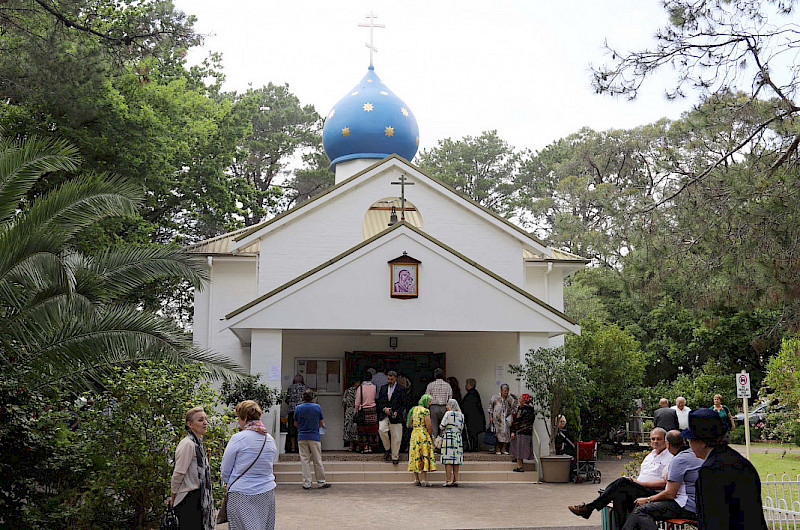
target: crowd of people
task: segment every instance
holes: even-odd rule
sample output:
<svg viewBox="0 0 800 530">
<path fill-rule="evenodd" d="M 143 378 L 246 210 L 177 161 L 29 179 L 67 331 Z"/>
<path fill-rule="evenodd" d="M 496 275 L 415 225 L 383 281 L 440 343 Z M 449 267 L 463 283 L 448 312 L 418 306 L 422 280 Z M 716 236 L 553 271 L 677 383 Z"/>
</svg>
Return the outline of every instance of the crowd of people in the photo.
<svg viewBox="0 0 800 530">
<path fill-rule="evenodd" d="M 654 427 L 650 433 L 651 451 L 640 465 L 638 477 L 622 477 L 613 481 L 591 502 L 569 506 L 570 512 L 588 519 L 593 511 L 599 511 L 610 505 L 612 528 L 627 530 L 656 530 L 658 521 L 673 519 L 697 520 L 700 529 L 767 529 L 762 508 L 760 477 L 751 463 L 728 445 L 734 422 L 731 412 L 722 402 L 721 396 L 716 394 L 713 407 L 690 410 L 684 397 L 678 397 L 674 406 L 670 407 L 667 398 L 660 399 L 660 407 L 654 412 Z"/>
<path fill-rule="evenodd" d="M 653 417 L 655 426 L 648 435 L 652 449 L 641 464 L 638 476 L 617 478 L 601 491 L 598 497 L 587 503 L 569 506 L 570 512 L 585 518 L 611 504 L 611 527 L 624 530 L 657 529 L 657 522 L 674 518 L 697 520 L 700 528 L 767 529 L 762 509 L 760 479 L 753 465 L 727 444 L 734 419 L 717 394 L 713 406 L 692 411 L 681 396 L 673 407 L 663 398 Z M 467 379 L 463 398 L 455 378 L 446 379 L 439 368 L 415 406 L 409 406 L 409 383 L 395 372 L 370 371 L 348 388 L 342 401 L 345 408 L 344 442 L 353 450 L 371 453 L 382 443 L 385 459 L 398 465 L 402 444 L 407 443 L 408 471 L 413 474 L 415 486 L 432 487 L 427 474 L 437 470 L 437 452 L 446 477 L 443 487 L 457 487 L 465 450 L 477 449 L 477 435 L 486 429 L 484 412 L 474 379 Z M 275 479 L 272 468 L 278 452 L 276 443 L 260 420 L 263 411 L 255 401 L 242 401 L 235 408 L 239 431 L 231 437 L 225 449 L 220 470 L 226 493 L 225 511 L 230 530 L 270 529 L 275 527 Z M 204 410 L 196 406 L 185 413 L 187 434 L 177 446 L 169 503 L 182 528 L 209 530 L 216 524 L 209 459 L 201 442 L 209 424 Z M 325 426 L 323 412 L 314 395 L 298 375 L 289 394 L 293 440 L 285 446 L 299 451 L 304 489 L 312 489 L 312 473 L 319 489 L 329 488 L 322 461 L 321 436 Z M 523 472 L 523 461 L 534 458 L 531 438 L 536 414 L 528 394 L 515 398 L 504 384 L 488 403 L 489 429 L 496 437 L 495 454 L 512 454 L 518 464 L 514 472 Z M 574 443 L 566 430 L 566 418 L 560 416 L 556 436 L 556 452 L 567 453 Z"/>
</svg>

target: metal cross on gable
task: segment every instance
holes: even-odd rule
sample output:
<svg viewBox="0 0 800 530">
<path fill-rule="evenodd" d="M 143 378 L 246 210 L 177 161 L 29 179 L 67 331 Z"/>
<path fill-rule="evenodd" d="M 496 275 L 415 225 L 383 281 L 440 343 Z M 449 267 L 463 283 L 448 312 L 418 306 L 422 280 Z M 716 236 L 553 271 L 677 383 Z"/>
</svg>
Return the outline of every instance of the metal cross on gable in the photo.
<svg viewBox="0 0 800 530">
<path fill-rule="evenodd" d="M 405 193 L 404 195 L 405 186 L 410 186 L 415 184 L 409 181 L 407 177 L 402 173 L 398 181 L 390 183 L 393 185 L 401 185 L 401 221 L 405 220 L 404 212 L 405 214 Z"/>
<path fill-rule="evenodd" d="M 379 18 L 372 11 L 365 17 L 369 19 L 369 23 L 359 23 L 358 26 L 361 27 L 366 27 L 370 28 L 370 41 L 367 43 L 365 43 L 366 47 L 370 49 L 370 66 L 373 66 L 373 52 L 378 52 L 377 48 L 375 48 L 373 39 L 374 35 L 374 28 L 383 28 L 387 27 L 383 24 L 376 24 L 374 19 Z"/>
</svg>

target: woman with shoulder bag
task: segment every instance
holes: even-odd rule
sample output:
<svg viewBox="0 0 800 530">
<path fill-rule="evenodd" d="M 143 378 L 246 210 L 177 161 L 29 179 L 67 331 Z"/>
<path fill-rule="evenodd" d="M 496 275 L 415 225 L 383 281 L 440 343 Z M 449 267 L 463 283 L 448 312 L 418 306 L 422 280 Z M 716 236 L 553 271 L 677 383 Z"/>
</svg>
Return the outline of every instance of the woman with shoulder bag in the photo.
<svg viewBox="0 0 800 530">
<path fill-rule="evenodd" d="M 377 408 L 375 399 L 377 394 L 377 388 L 371 381 L 372 375 L 369 371 L 364 374 L 362 384 L 357 388 L 355 405 L 356 417 L 356 421 L 358 425 L 358 444 L 363 454 L 369 454 L 373 452 L 373 448 L 377 448 L 379 443 L 378 422 Z"/>
<path fill-rule="evenodd" d="M 232 436 L 225 449 L 221 465 L 221 474 L 222 482 L 227 485 L 226 500 L 217 522 L 224 522 L 226 514 L 230 530 L 270 530 L 275 528 L 276 508 L 274 490 L 276 486 L 273 470 L 273 462 L 277 454 L 277 447 L 274 439 L 267 431 L 260 419 L 262 411 L 256 401 L 249 400 L 238 403 L 235 409 L 240 431 Z"/>
<path fill-rule="evenodd" d="M 172 494 L 168 502 L 173 508 L 182 530 L 214 530 L 214 509 L 211 478 L 208 459 L 202 444 L 202 439 L 208 428 L 207 417 L 202 407 L 194 407 L 186 412 L 186 422 L 187 436 L 180 441 L 176 449 L 174 470 L 171 482 Z"/>
</svg>

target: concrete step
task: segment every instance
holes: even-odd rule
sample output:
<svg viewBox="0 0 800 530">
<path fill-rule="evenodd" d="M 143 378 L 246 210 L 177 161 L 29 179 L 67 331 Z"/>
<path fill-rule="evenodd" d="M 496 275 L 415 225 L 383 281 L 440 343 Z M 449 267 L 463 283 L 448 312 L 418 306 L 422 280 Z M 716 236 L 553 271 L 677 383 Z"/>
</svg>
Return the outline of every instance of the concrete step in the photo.
<svg viewBox="0 0 800 530">
<path fill-rule="evenodd" d="M 333 483 L 377 483 L 394 484 L 412 482 L 411 473 L 407 471 L 407 461 L 401 461 L 397 466 L 387 462 L 363 462 L 323 461 L 327 481 Z M 470 483 L 535 483 L 538 479 L 534 463 L 524 463 L 525 473 L 513 472 L 514 462 L 477 462 L 466 462 L 460 467 L 459 482 Z M 274 472 L 277 484 L 302 484 L 302 478 L 300 462 L 279 462 L 274 464 Z M 437 471 L 428 473 L 428 477 L 431 482 L 445 482 L 445 467 L 437 462 Z"/>
</svg>

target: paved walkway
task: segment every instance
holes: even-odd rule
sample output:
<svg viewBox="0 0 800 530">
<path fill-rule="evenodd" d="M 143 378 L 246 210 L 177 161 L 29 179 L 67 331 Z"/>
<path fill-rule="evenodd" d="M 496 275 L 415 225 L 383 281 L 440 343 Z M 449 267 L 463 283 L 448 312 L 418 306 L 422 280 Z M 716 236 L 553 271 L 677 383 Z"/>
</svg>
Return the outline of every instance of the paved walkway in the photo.
<svg viewBox="0 0 800 530">
<path fill-rule="evenodd" d="M 307 491 L 298 486 L 282 485 L 276 489 L 277 515 L 277 529 L 319 528 L 333 528 L 371 529 L 380 524 L 396 524 L 423 529 L 513 529 L 527 528 L 569 530 L 598 529 L 601 525 L 599 514 L 595 513 L 587 521 L 568 512 L 567 505 L 590 501 L 597 496 L 597 488 L 603 487 L 622 474 L 626 460 L 613 458 L 599 463 L 603 479 L 601 485 L 587 483 L 506 485 L 500 484 L 468 484 L 453 488 L 442 488 L 440 484 L 430 488 L 415 487 L 411 483 L 414 477 L 409 473 L 408 485 L 372 485 L 338 484 L 324 490 L 314 489 Z M 217 530 L 227 529 L 227 525 L 218 525 Z"/>
</svg>

